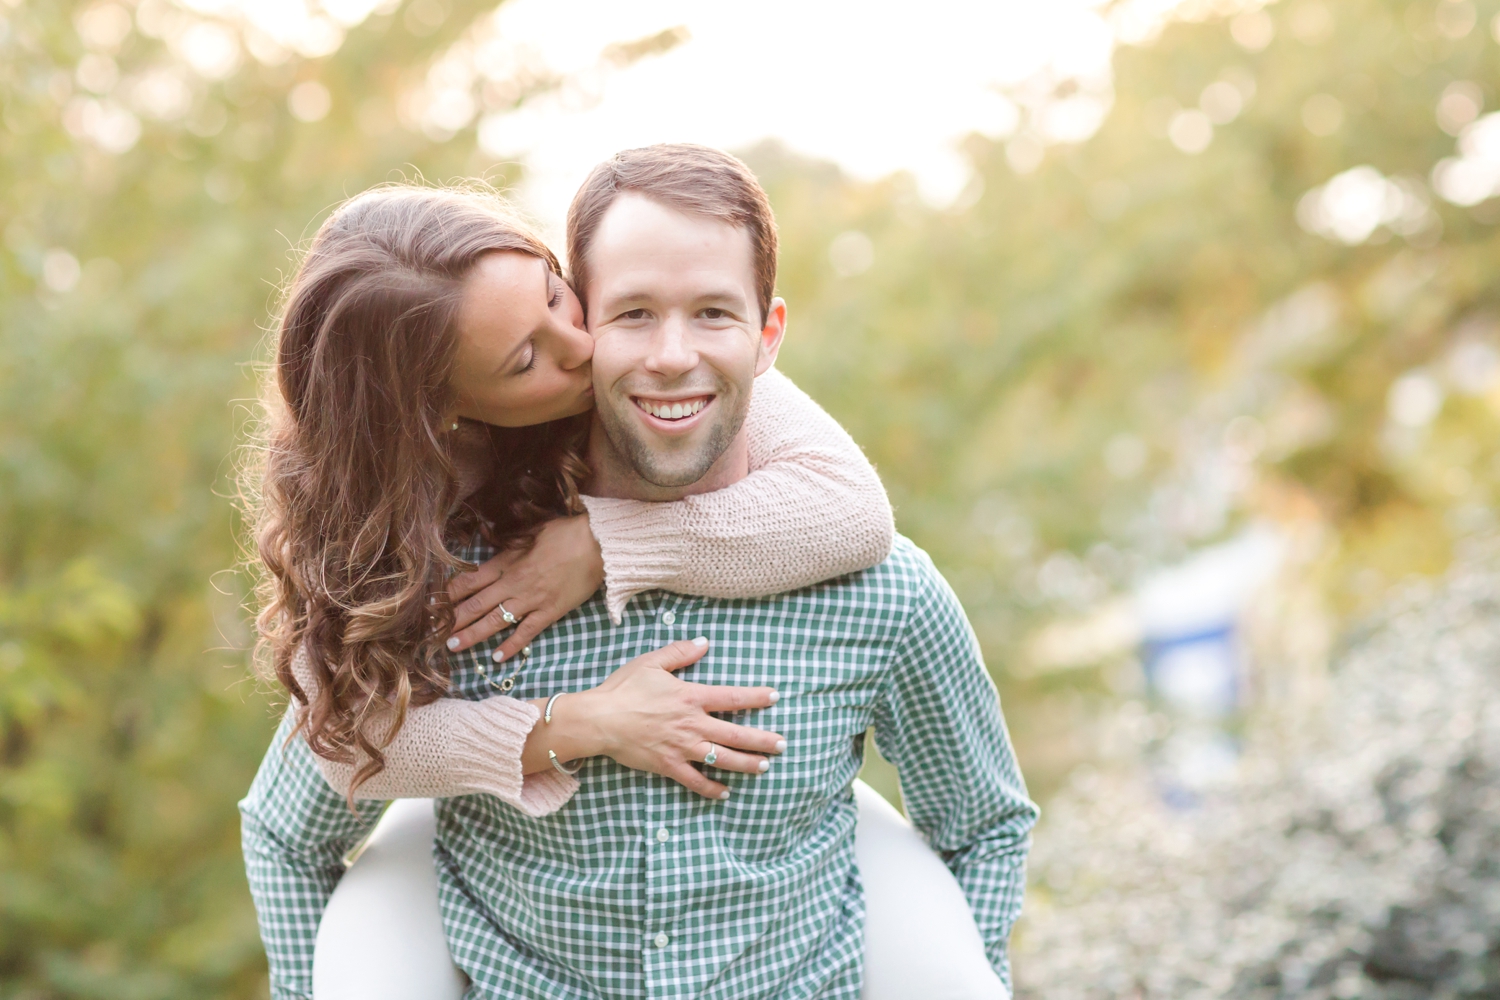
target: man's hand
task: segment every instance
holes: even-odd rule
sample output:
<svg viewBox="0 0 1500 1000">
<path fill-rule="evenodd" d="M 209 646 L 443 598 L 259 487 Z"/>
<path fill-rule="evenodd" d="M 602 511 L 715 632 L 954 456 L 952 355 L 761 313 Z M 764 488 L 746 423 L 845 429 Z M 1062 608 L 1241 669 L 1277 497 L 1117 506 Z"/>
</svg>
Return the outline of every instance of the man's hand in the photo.
<svg viewBox="0 0 1500 1000">
<path fill-rule="evenodd" d="M 470 572 L 457 575 L 448 582 L 448 594 L 455 607 L 455 634 L 447 640 L 450 651 L 460 651 L 513 626 L 505 618 L 506 612 L 519 623 L 493 655 L 497 662 L 513 656 L 550 625 L 590 598 L 605 579 L 601 548 L 591 532 L 586 514 L 552 520 L 541 529 L 530 549 L 500 553 Z"/>
</svg>

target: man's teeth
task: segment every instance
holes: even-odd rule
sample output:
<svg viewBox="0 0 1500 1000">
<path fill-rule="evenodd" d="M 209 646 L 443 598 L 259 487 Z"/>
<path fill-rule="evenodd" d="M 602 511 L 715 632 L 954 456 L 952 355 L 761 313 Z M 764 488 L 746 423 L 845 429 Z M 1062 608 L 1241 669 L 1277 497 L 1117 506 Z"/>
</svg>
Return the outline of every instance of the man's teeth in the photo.
<svg viewBox="0 0 1500 1000">
<path fill-rule="evenodd" d="M 702 410 L 709 400 L 702 398 L 685 402 L 667 403 L 656 403 L 642 399 L 637 399 L 637 405 L 645 411 L 661 419 L 680 419 L 694 415 Z"/>
</svg>

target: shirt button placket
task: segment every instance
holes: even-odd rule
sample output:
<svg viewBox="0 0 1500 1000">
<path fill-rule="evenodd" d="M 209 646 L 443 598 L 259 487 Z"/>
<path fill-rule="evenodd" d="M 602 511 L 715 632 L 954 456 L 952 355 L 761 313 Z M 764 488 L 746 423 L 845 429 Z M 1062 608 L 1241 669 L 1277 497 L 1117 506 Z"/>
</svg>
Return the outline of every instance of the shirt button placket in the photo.
<svg viewBox="0 0 1500 1000">
<path fill-rule="evenodd" d="M 670 935 L 664 930 L 656 933 L 648 942 L 658 954 L 670 944 Z M 671 831 L 665 826 L 659 826 L 652 837 L 658 845 L 666 845 L 672 838 Z M 655 862 L 659 873 L 664 860 L 658 857 Z"/>
<path fill-rule="evenodd" d="M 670 901 L 676 891 L 671 881 L 673 870 L 672 853 L 667 846 L 675 839 L 671 827 L 673 820 L 672 795 L 665 787 L 656 787 L 650 794 L 653 815 L 644 832 L 647 843 L 646 860 L 649 875 L 643 933 L 646 996 L 653 997 L 661 995 L 676 978 L 672 970 L 675 966 L 667 950 L 671 942 L 672 905 Z M 667 631 L 677 624 L 678 612 L 668 598 L 656 608 L 657 627 Z"/>
<path fill-rule="evenodd" d="M 670 886 L 663 884 L 671 867 L 664 852 L 656 849 L 661 842 L 661 834 L 667 831 L 670 811 L 664 788 L 648 786 L 648 812 L 642 833 L 647 845 L 645 855 L 648 877 L 644 898 L 643 935 L 645 993 L 647 997 L 661 997 L 664 986 L 673 979 L 664 964 L 669 960 L 664 950 L 671 942 L 664 925 L 668 922 L 663 911 L 664 894 L 670 892 Z M 664 622 L 671 611 L 658 610 L 658 623 Z"/>
</svg>

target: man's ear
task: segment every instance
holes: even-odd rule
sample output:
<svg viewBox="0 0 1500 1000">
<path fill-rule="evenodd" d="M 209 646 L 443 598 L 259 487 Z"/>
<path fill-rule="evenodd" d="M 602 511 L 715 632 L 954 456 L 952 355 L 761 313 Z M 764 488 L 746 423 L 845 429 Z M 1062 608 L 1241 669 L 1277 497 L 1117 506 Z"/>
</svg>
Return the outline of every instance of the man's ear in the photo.
<svg viewBox="0 0 1500 1000">
<path fill-rule="evenodd" d="M 772 300 L 766 314 L 766 320 L 760 335 L 760 349 L 755 372 L 756 377 L 762 374 L 774 365 L 786 332 L 786 303 L 779 297 Z"/>
</svg>

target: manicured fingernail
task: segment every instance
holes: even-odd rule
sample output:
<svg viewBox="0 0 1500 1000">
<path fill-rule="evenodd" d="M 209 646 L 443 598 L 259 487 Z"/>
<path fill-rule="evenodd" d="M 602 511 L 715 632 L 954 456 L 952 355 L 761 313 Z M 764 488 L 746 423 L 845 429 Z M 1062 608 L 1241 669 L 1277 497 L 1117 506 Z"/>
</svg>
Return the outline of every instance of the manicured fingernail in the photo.
<svg viewBox="0 0 1500 1000">
<path fill-rule="evenodd" d="M 779 692 L 773 691 L 769 693 L 769 702 L 772 704 L 776 704 L 779 700 Z"/>
<path fill-rule="evenodd" d="M 456 651 L 460 644 L 460 639 L 456 636 L 452 636 L 447 640 L 446 645 L 450 651 Z"/>
<path fill-rule="evenodd" d="M 785 752 L 787 745 L 786 740 L 778 740 L 775 745 L 775 751 L 779 754 Z"/>
<path fill-rule="evenodd" d="M 491 655 L 492 661 L 498 663 L 504 661 L 507 657 L 507 655 L 501 648 L 497 647 L 492 651 Z"/>
<path fill-rule="evenodd" d="M 720 801 L 726 800 L 730 797 L 730 793 L 728 788 L 720 793 L 718 797 Z"/>
<path fill-rule="evenodd" d="M 770 766 L 770 761 L 762 759 L 758 765 L 758 770 L 763 773 L 769 770 Z"/>
<path fill-rule="evenodd" d="M 693 645 L 697 647 L 705 647 L 708 643 L 708 638 L 700 636 L 691 640 Z"/>
</svg>

